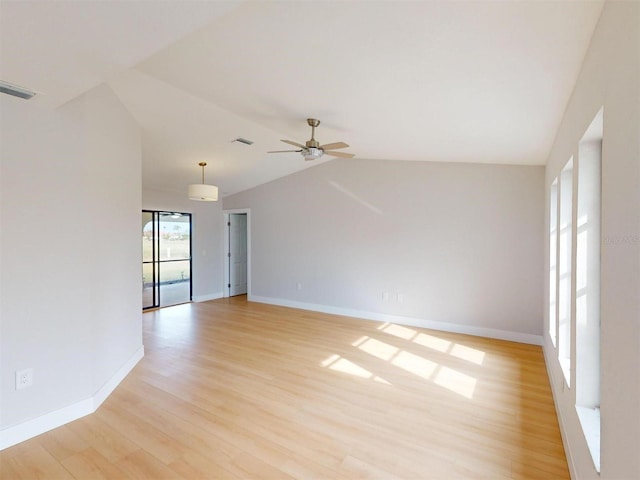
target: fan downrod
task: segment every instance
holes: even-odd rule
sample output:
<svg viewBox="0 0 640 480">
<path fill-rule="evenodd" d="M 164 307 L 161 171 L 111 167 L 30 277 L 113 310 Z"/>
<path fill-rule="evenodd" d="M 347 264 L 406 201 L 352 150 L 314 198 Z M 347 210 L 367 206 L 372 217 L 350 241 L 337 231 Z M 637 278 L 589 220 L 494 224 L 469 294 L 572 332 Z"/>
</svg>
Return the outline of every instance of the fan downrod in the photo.
<svg viewBox="0 0 640 480">
<path fill-rule="evenodd" d="M 315 140 L 315 129 L 320 123 L 319 119 L 309 118 L 307 120 L 308 125 L 312 128 L 311 139 L 307 141 L 306 142 L 306 147 L 309 148 L 317 148 L 321 145 L 318 144 L 320 143 Z"/>
</svg>

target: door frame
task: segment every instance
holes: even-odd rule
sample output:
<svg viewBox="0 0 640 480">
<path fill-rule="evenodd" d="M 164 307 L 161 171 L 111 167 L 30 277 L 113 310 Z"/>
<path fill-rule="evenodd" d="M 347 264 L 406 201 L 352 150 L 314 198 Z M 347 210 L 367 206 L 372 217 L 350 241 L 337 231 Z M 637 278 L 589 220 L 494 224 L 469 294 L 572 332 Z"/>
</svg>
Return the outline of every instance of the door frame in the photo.
<svg viewBox="0 0 640 480">
<path fill-rule="evenodd" d="M 152 213 L 152 261 L 144 261 L 144 255 L 142 255 L 142 265 L 148 263 L 152 263 L 153 305 L 145 307 L 143 302 L 143 311 L 175 305 L 162 305 L 161 294 L 162 287 L 160 279 L 161 264 L 170 262 L 165 260 L 160 260 L 160 232 L 159 228 L 162 214 L 176 214 L 189 217 L 189 258 L 177 260 L 180 261 L 189 261 L 189 300 L 183 303 L 188 303 L 193 301 L 193 214 L 186 212 L 178 212 L 163 210 L 142 209 L 142 214 L 147 213 Z M 144 279 L 143 281 L 143 290 L 144 288 Z M 144 224 L 142 227 L 144 232 Z"/>
<path fill-rule="evenodd" d="M 223 210 L 223 229 L 224 235 L 222 263 L 223 263 L 223 298 L 229 298 L 230 289 L 228 286 L 230 283 L 230 275 L 228 254 L 229 252 L 229 236 L 228 232 L 229 214 L 246 214 L 247 224 L 247 297 L 250 301 L 252 295 L 251 278 L 251 220 L 251 212 L 250 208 L 241 208 L 239 209 L 229 209 Z"/>
</svg>

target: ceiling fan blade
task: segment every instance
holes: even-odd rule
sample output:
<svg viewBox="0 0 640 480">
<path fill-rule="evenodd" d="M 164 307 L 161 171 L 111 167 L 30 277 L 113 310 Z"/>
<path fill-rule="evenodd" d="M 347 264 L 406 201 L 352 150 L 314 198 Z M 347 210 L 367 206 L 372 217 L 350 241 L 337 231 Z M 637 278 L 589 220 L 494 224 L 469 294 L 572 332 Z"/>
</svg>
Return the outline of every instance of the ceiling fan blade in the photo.
<svg viewBox="0 0 640 480">
<path fill-rule="evenodd" d="M 322 145 L 321 144 L 320 148 L 326 151 L 327 150 L 331 150 L 338 149 L 347 148 L 350 146 L 349 145 L 343 142 L 335 142 L 337 143 L 333 143 Z"/>
<path fill-rule="evenodd" d="M 356 155 L 355 154 L 343 152 L 331 151 L 324 151 L 325 154 L 331 156 L 345 158 L 352 158 Z"/>
<path fill-rule="evenodd" d="M 266 153 L 280 153 L 295 152 L 299 153 L 303 150 L 282 150 L 278 151 L 270 151 Z"/>
<path fill-rule="evenodd" d="M 299 143 L 283 139 L 282 142 L 298 147 L 303 148 L 303 149 L 306 148 L 305 145 L 303 145 Z"/>
</svg>

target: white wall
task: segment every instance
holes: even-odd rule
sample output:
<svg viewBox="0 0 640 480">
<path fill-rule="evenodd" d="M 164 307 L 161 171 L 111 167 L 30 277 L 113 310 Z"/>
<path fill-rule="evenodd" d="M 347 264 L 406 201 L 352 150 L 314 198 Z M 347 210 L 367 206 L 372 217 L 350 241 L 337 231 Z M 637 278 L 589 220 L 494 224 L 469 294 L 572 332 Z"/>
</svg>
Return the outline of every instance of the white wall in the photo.
<svg viewBox="0 0 640 480">
<path fill-rule="evenodd" d="M 604 125 L 602 163 L 601 344 L 601 476 L 596 474 L 575 410 L 575 389 L 563 388 L 563 379 L 557 359 L 557 353 L 546 332 L 544 349 L 573 478 L 586 479 L 640 479 L 640 185 L 640 2 L 607 2 L 593 37 L 573 94 L 561 123 L 547 164 L 546 175 L 546 195 L 548 199 L 550 185 L 568 158 L 578 153 L 578 145 L 585 131 L 600 108 L 604 106 Z"/>
<path fill-rule="evenodd" d="M 331 161 L 224 199 L 224 209 L 251 208 L 252 299 L 363 316 L 367 318 L 390 318 L 402 322 L 536 342 L 542 332 L 543 214 L 544 168 L 535 167 L 364 160 L 355 159 Z"/>
<path fill-rule="evenodd" d="M 186 191 L 180 193 L 148 188 L 144 188 L 142 196 L 143 209 L 165 211 L 172 211 L 192 214 L 192 264 L 193 276 L 192 281 L 194 301 L 203 301 L 223 297 L 223 239 L 224 227 L 221 201 L 215 202 L 202 202 L 189 200 Z"/>
<path fill-rule="evenodd" d="M 0 449 L 26 433 L 19 428 L 29 422 L 31 434 L 86 412 L 101 401 L 142 354 L 140 267 L 141 154 L 139 128 L 110 89 L 102 85 L 53 112 L 31 103 L 3 95 L 1 99 L 0 138 L 1 181 L 0 200 L 0 348 Z M 34 386 L 19 391 L 15 389 L 15 370 L 34 368 Z M 31 421 L 43 419 L 37 426 Z"/>
</svg>

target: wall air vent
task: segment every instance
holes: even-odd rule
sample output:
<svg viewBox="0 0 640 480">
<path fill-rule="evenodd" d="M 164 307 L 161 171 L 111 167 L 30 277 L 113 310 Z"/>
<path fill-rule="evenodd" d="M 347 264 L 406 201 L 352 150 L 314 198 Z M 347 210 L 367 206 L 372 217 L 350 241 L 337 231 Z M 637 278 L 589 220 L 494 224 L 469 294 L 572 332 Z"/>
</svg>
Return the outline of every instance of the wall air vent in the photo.
<svg viewBox="0 0 640 480">
<path fill-rule="evenodd" d="M 28 89 L 0 80 L 0 93 L 3 93 L 14 96 L 24 99 L 30 99 L 37 94 L 37 93 Z"/>
<path fill-rule="evenodd" d="M 244 138 L 240 137 L 238 137 L 231 142 L 234 143 L 241 143 L 245 145 L 252 145 L 254 142 Z"/>
</svg>

